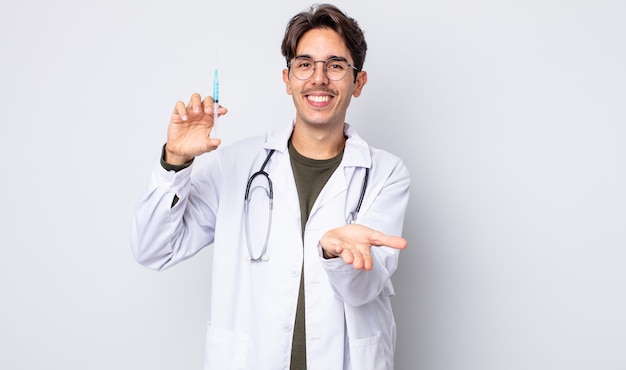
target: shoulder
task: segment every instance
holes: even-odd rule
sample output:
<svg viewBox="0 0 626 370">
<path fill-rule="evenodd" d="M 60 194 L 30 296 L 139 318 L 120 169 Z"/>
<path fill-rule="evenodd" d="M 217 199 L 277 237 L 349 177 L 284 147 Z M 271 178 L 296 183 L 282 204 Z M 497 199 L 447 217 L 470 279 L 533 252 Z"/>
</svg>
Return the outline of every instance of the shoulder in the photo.
<svg viewBox="0 0 626 370">
<path fill-rule="evenodd" d="M 369 146 L 372 159 L 372 161 L 388 163 L 389 164 L 395 163 L 399 164 L 403 164 L 403 161 L 400 157 L 393 153 L 384 149 L 379 148 L 375 147 Z"/>
<path fill-rule="evenodd" d="M 255 162 L 259 158 L 264 158 L 269 150 L 274 149 L 281 151 L 285 151 L 287 147 L 287 141 L 289 136 L 283 128 L 278 130 L 271 130 L 261 134 L 241 139 L 230 144 L 218 148 L 216 152 L 216 159 L 224 166 L 237 166 L 246 163 Z"/>
<path fill-rule="evenodd" d="M 226 171 L 231 171 L 243 167 L 247 167 L 247 164 L 254 160 L 255 157 L 262 151 L 264 140 L 262 135 L 247 138 L 219 147 L 215 152 L 215 156 L 214 158 L 220 168 Z"/>
<path fill-rule="evenodd" d="M 257 147 L 263 146 L 265 139 L 266 134 L 262 135 L 259 135 L 242 139 L 229 144 L 225 145 L 221 148 L 217 150 L 221 152 L 227 154 L 250 151 L 254 148 L 259 148 Z"/>
<path fill-rule="evenodd" d="M 408 171 L 402 159 L 398 156 L 390 151 L 372 146 L 363 138 L 362 138 L 352 126 L 346 124 L 346 128 L 345 133 L 348 138 L 347 146 L 351 149 L 349 149 L 355 159 L 355 164 L 370 167 L 374 170 L 382 173 L 397 172 L 397 171 L 404 172 L 408 177 Z"/>
<path fill-rule="evenodd" d="M 244 153 L 251 153 L 255 154 L 264 149 L 268 151 L 272 149 L 279 151 L 287 151 L 287 143 L 293 130 L 293 123 L 288 124 L 275 129 L 266 131 L 265 133 L 238 140 L 235 142 L 222 148 L 222 153 L 225 155 L 230 155 Z"/>
<path fill-rule="evenodd" d="M 372 174 L 384 177 L 393 181 L 403 181 L 410 182 L 410 174 L 408 169 L 403 160 L 398 156 L 386 150 L 370 147 L 371 157 L 372 158 L 371 169 Z"/>
</svg>

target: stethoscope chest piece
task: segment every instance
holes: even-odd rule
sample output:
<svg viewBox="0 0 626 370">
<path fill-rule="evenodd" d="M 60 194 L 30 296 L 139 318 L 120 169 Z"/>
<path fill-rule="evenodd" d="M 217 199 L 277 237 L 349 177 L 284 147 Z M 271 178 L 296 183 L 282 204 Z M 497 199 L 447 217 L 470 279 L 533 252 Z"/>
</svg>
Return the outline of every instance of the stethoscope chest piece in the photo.
<svg viewBox="0 0 626 370">
<path fill-rule="evenodd" d="M 244 260 L 250 262 L 267 262 L 269 261 L 269 257 L 266 255 L 262 255 L 261 257 L 255 258 L 251 256 L 248 256 L 244 257 Z"/>
</svg>

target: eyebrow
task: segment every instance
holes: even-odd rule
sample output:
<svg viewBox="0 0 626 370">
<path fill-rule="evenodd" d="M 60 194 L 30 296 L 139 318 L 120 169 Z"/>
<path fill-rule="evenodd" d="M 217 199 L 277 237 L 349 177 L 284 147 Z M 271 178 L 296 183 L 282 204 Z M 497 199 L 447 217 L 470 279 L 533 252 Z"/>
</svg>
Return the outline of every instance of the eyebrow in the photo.
<svg viewBox="0 0 626 370">
<path fill-rule="evenodd" d="M 331 55 L 326 59 L 324 60 L 339 60 L 347 62 L 349 61 L 344 57 L 335 55 Z M 311 56 L 307 54 L 300 54 L 302 55 L 297 55 L 293 58 L 296 59 L 310 59 L 312 60 L 315 59 Z"/>
</svg>

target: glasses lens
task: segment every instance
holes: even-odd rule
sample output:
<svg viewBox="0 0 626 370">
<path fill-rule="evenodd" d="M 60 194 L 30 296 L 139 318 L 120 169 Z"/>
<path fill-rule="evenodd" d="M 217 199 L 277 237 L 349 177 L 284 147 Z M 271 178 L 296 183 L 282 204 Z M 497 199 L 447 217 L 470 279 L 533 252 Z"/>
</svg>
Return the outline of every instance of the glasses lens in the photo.
<svg viewBox="0 0 626 370">
<path fill-rule="evenodd" d="M 295 77 L 301 80 L 308 80 L 313 74 L 316 67 L 316 62 L 309 58 L 296 58 L 291 64 L 291 69 Z M 331 58 L 325 62 L 324 67 L 325 74 L 328 79 L 335 81 L 341 80 L 346 74 L 349 67 L 348 63 L 344 60 Z"/>
<path fill-rule="evenodd" d="M 331 80 L 336 81 L 341 79 L 346 75 L 348 68 L 348 64 L 345 60 L 330 59 L 326 61 L 325 67 L 326 76 Z"/>
<path fill-rule="evenodd" d="M 296 58 L 291 65 L 291 69 L 295 77 L 302 80 L 305 80 L 309 78 L 313 75 L 315 67 L 313 60 L 306 58 Z"/>
</svg>

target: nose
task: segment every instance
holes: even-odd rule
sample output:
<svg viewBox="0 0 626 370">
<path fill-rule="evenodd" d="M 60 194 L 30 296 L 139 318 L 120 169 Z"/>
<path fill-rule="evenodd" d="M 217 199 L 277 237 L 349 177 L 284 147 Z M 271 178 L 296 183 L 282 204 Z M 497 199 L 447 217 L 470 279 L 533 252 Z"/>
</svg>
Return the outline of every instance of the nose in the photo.
<svg viewBox="0 0 626 370">
<path fill-rule="evenodd" d="M 315 68 L 314 69 L 313 74 L 311 78 L 314 83 L 327 83 L 328 79 L 327 78 L 325 68 L 326 70 L 326 61 L 314 61 Z M 319 67 L 318 63 L 322 63 L 321 67 L 320 65 Z"/>
</svg>

